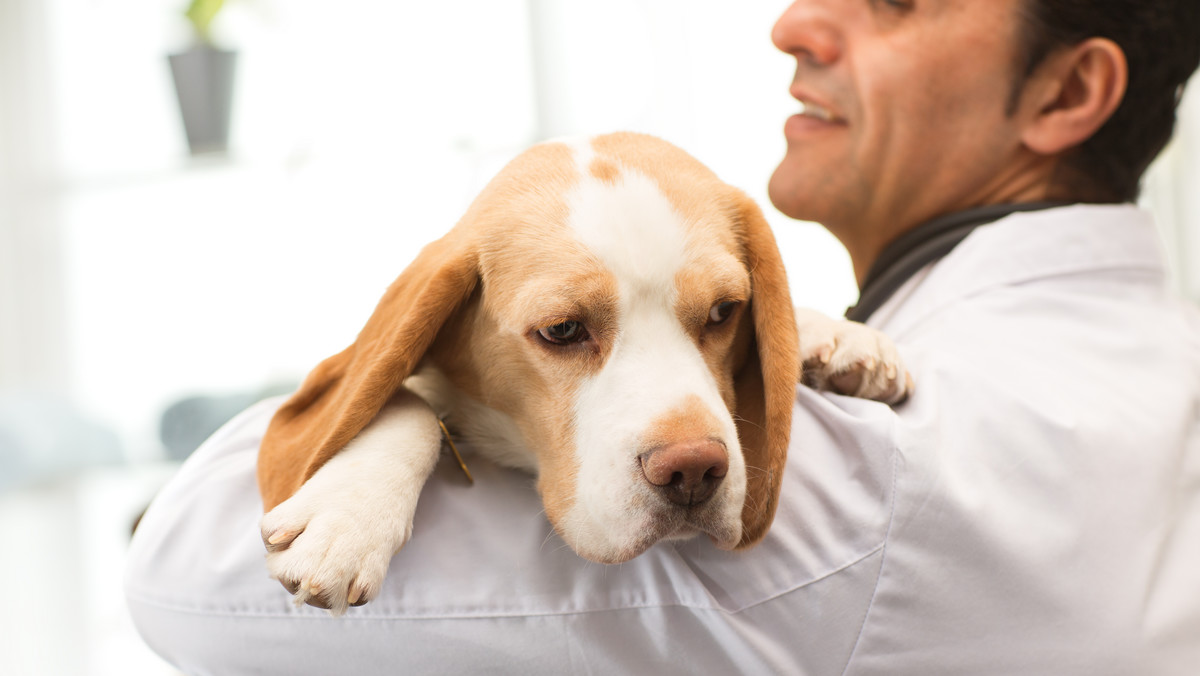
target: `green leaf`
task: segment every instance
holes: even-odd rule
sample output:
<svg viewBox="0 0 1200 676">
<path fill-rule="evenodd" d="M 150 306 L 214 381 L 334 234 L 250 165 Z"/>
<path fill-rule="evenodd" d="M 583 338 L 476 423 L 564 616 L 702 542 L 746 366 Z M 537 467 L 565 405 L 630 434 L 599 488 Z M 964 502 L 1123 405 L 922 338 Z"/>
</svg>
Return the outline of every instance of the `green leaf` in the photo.
<svg viewBox="0 0 1200 676">
<path fill-rule="evenodd" d="M 209 32 L 210 24 L 223 6 L 225 0 L 192 0 L 185 14 L 193 26 L 200 40 L 206 43 L 212 42 Z"/>
</svg>

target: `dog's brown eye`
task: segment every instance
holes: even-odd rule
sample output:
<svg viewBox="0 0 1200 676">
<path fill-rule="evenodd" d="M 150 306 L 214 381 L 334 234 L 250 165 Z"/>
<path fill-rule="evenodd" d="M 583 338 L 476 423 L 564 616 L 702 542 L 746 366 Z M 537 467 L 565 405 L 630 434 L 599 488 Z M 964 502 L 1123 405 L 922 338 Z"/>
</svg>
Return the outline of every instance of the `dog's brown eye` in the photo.
<svg viewBox="0 0 1200 676">
<path fill-rule="evenodd" d="M 713 305 L 708 318 L 708 322 L 710 326 L 722 324 L 731 316 L 738 303 L 734 301 L 727 301 Z"/>
<path fill-rule="evenodd" d="M 585 327 L 580 322 L 574 321 L 568 321 L 541 329 L 538 332 L 541 337 L 548 342 L 557 345 L 567 345 L 573 343 L 577 343 L 586 340 L 589 336 Z"/>
</svg>

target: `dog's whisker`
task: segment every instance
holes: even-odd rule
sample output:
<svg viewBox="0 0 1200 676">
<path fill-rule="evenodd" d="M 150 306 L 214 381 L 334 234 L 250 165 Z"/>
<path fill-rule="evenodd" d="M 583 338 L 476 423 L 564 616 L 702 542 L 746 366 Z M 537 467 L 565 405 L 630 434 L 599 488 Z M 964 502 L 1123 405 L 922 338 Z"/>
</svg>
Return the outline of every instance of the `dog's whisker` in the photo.
<svg viewBox="0 0 1200 676">
<path fill-rule="evenodd" d="M 742 423 L 760 430 L 766 431 L 766 428 L 763 426 L 748 420 L 741 416 L 734 414 L 731 416 L 736 423 Z"/>
<path fill-rule="evenodd" d="M 761 506 L 758 502 L 757 498 L 751 495 L 747 495 L 746 502 L 750 504 L 751 507 L 755 510 L 761 509 Z"/>
<path fill-rule="evenodd" d="M 770 470 L 766 468 L 763 468 L 751 465 L 747 465 L 746 468 L 747 477 L 762 475 L 770 475 Z"/>
</svg>

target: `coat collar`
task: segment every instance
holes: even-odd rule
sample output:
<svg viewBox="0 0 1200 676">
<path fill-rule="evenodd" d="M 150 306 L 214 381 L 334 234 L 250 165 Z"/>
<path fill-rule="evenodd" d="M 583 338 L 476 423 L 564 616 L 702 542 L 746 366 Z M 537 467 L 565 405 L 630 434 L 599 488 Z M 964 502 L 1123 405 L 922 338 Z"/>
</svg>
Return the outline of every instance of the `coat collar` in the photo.
<svg viewBox="0 0 1200 676">
<path fill-rule="evenodd" d="M 868 322 L 896 337 L 946 305 L 992 288 L 1022 284 L 1049 278 L 1082 274 L 1123 271 L 1140 273 L 1150 283 L 1161 285 L 1165 278 L 1164 258 L 1157 232 L 1149 213 L 1133 205 L 1094 205 L 1080 204 L 1011 215 L 990 224 L 979 226 L 944 258 L 932 264 L 909 280 Z"/>
<path fill-rule="evenodd" d="M 862 285 L 859 300 L 855 306 L 848 308 L 846 318 L 855 321 L 865 321 L 889 299 L 908 280 L 931 263 L 941 259 L 979 227 L 994 222 L 1012 214 L 1066 206 L 1064 202 L 1033 202 L 1010 204 L 995 204 L 948 214 L 920 225 L 903 234 L 885 248 L 871 267 Z"/>
</svg>

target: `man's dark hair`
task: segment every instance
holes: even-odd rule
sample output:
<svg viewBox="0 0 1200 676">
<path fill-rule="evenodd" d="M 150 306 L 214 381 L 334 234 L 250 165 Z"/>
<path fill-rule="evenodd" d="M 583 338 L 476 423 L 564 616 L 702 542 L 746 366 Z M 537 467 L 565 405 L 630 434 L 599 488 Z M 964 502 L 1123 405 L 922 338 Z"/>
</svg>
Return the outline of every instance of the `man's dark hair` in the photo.
<svg viewBox="0 0 1200 676">
<path fill-rule="evenodd" d="M 1098 132 L 1064 158 L 1074 198 L 1087 201 L 1114 202 L 1133 201 L 1139 194 L 1142 174 L 1171 138 L 1176 120 L 1176 111 L 1185 83 L 1200 64 L 1200 0 L 1023 0 L 1019 29 L 1017 93 L 1046 57 L 1059 48 L 1073 46 L 1095 36 L 1110 39 L 1123 50 L 1128 64 L 1128 88 L 1120 106 Z"/>
</svg>

